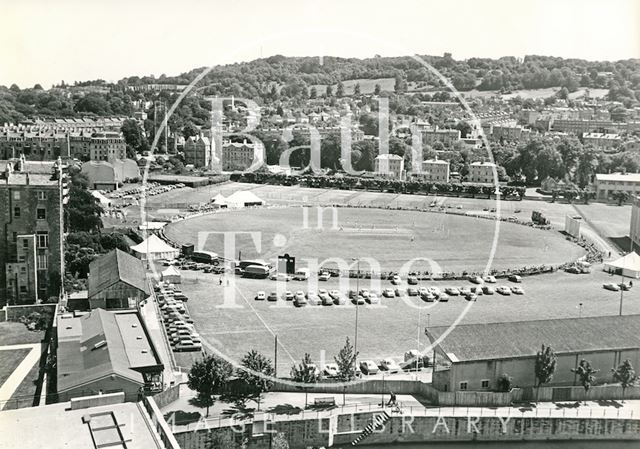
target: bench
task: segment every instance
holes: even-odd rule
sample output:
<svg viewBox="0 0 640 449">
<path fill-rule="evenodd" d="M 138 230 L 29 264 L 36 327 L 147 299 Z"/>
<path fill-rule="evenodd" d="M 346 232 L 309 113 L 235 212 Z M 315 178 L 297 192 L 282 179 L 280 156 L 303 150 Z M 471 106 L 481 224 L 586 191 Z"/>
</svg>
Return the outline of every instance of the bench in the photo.
<svg viewBox="0 0 640 449">
<path fill-rule="evenodd" d="M 317 406 L 335 406 L 335 398 L 333 397 L 323 397 L 319 398 L 315 398 L 314 401 L 314 405 Z"/>
</svg>

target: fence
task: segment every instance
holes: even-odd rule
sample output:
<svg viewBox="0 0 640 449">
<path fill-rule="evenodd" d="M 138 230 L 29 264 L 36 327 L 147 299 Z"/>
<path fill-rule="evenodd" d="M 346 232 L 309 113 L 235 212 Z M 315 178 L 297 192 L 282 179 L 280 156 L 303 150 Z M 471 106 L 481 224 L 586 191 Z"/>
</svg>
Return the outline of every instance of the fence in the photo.
<svg viewBox="0 0 640 449">
<path fill-rule="evenodd" d="M 271 391 L 290 392 L 296 392 L 346 394 L 388 394 L 391 390 L 396 394 L 401 394 L 418 395 L 426 397 L 432 400 L 437 400 L 438 391 L 433 388 L 430 384 L 415 380 L 379 379 L 374 379 L 342 385 L 331 382 L 321 382 L 305 385 L 304 387 L 283 382 L 276 381 Z"/>
<path fill-rule="evenodd" d="M 596 386 L 592 386 L 587 393 L 582 386 L 550 387 L 540 387 L 538 393 L 535 388 L 524 388 L 520 400 L 527 401 L 531 401 L 536 400 L 542 402 L 585 401 L 607 401 L 629 399 L 640 399 L 640 386 L 629 387 L 623 392 L 621 385 L 600 385 Z"/>
<path fill-rule="evenodd" d="M 163 408 L 168 405 L 176 401 L 179 397 L 180 388 L 180 384 L 176 384 L 157 394 L 152 397 L 159 408 Z"/>
</svg>

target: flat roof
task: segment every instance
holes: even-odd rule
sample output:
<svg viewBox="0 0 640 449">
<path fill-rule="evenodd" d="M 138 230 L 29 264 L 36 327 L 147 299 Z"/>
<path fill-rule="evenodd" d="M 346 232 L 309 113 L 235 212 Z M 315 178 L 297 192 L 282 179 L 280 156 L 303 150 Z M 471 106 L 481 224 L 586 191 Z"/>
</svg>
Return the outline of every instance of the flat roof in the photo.
<svg viewBox="0 0 640 449">
<path fill-rule="evenodd" d="M 164 445 L 155 436 L 152 425 L 146 414 L 138 404 L 129 402 L 72 410 L 69 402 L 42 406 L 0 411 L 0 427 L 12 431 L 4 431 L 0 442 L 0 449 L 23 447 L 31 449 L 92 449 L 100 447 L 135 449 L 164 449 Z M 91 420 L 88 424 L 82 420 L 89 415 Z"/>
<path fill-rule="evenodd" d="M 640 348 L 640 315 L 607 316 L 493 323 L 458 325 L 438 344 L 444 353 L 451 354 L 460 362 L 525 357 L 534 357 L 542 344 L 550 345 L 556 353 L 571 353 L 618 350 L 632 348 Z M 428 328 L 429 338 L 434 341 L 448 330 L 448 326 Z"/>
<path fill-rule="evenodd" d="M 619 173 L 613 173 L 611 174 L 596 174 L 596 180 L 601 181 L 613 181 L 634 182 L 640 182 L 640 173 L 629 173 L 625 174 Z"/>
</svg>

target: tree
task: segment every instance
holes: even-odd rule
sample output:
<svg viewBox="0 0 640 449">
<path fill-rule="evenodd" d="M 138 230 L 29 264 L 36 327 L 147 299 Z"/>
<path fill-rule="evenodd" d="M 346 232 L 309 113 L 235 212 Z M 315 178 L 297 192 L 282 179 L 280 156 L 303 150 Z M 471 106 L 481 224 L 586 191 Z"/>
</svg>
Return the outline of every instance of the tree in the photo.
<svg viewBox="0 0 640 449">
<path fill-rule="evenodd" d="M 87 189 L 84 183 L 89 181 L 83 175 L 74 177 L 69 193 L 69 198 L 66 207 L 68 231 L 72 232 L 77 231 L 84 231 L 91 232 L 100 230 L 102 227 L 101 217 L 103 210 L 98 201 Z"/>
<path fill-rule="evenodd" d="M 146 143 L 146 138 L 142 129 L 135 120 L 128 119 L 123 122 L 121 129 L 126 145 L 132 149 L 136 152 L 143 151 Z"/>
<path fill-rule="evenodd" d="M 622 402 L 624 402 L 626 389 L 637 384 L 639 379 L 637 375 L 636 377 L 635 371 L 630 361 L 628 359 L 623 362 L 616 368 L 612 370 L 613 375 L 613 379 L 617 382 L 619 382 L 622 388 Z"/>
<path fill-rule="evenodd" d="M 582 359 L 577 367 L 570 370 L 576 374 L 579 378 L 580 383 L 583 387 L 585 391 L 585 403 L 586 401 L 586 397 L 591 386 L 595 383 L 596 379 L 595 375 L 599 370 L 593 368 L 590 361 Z"/>
<path fill-rule="evenodd" d="M 310 90 L 310 99 L 316 99 L 317 97 L 317 88 L 314 86 L 312 86 Z"/>
<path fill-rule="evenodd" d="M 628 201 L 630 196 L 628 192 L 624 191 L 616 191 L 611 194 L 612 198 L 618 203 L 618 206 L 622 206 L 624 203 Z"/>
<path fill-rule="evenodd" d="M 512 388 L 512 379 L 508 374 L 504 373 L 497 379 L 497 390 L 501 392 L 509 392 Z"/>
<path fill-rule="evenodd" d="M 344 84 L 341 82 L 339 82 L 336 89 L 336 96 L 339 97 L 343 97 L 345 92 Z"/>
<path fill-rule="evenodd" d="M 225 360 L 212 355 L 207 355 L 203 359 L 195 361 L 188 374 L 188 387 L 192 390 L 196 391 L 199 404 L 206 407 L 206 416 L 209 417 L 209 407 L 215 404 L 215 399 L 214 395 L 220 393 L 222 386 L 227 383 L 233 372 L 232 365 Z"/>
<path fill-rule="evenodd" d="M 296 365 L 292 366 L 291 373 L 292 378 L 295 382 L 309 384 L 317 382 L 319 378 L 317 370 L 315 365 L 313 362 L 309 353 L 305 353 L 301 363 L 297 367 Z M 305 388 L 305 409 L 307 405 L 307 391 Z"/>
<path fill-rule="evenodd" d="M 199 130 L 193 123 L 189 122 L 182 128 L 182 134 L 185 139 L 189 139 L 187 138 L 192 137 L 198 136 L 198 135 L 200 131 Z"/>
<path fill-rule="evenodd" d="M 361 93 L 361 88 L 360 83 L 356 83 L 354 87 L 354 95 L 360 95 Z"/>
<path fill-rule="evenodd" d="M 355 362 L 358 354 L 354 353 L 354 349 L 350 342 L 349 337 L 346 337 L 346 341 L 344 346 L 334 358 L 335 362 L 338 366 L 338 373 L 337 378 L 342 381 L 347 382 L 353 380 L 355 377 Z"/>
<path fill-rule="evenodd" d="M 260 405 L 261 395 L 272 388 L 274 382 L 269 378 L 274 375 L 274 371 L 271 360 L 257 351 L 251 350 L 245 355 L 241 361 L 242 368 L 237 369 L 237 375 L 243 385 L 243 392 L 247 397 L 256 401 L 259 411 Z"/>
<path fill-rule="evenodd" d="M 381 85 L 378 83 L 376 83 L 374 89 L 374 94 L 376 95 L 380 95 L 381 91 Z"/>
<path fill-rule="evenodd" d="M 535 375 L 537 383 L 536 388 L 536 403 L 538 400 L 539 388 L 544 384 L 549 383 L 552 379 L 556 369 L 557 358 L 550 346 L 546 346 L 543 344 L 540 351 L 537 352 L 534 367 Z"/>
<path fill-rule="evenodd" d="M 332 85 L 328 84 L 326 88 L 326 94 L 325 92 L 326 97 L 332 97 L 333 95 L 333 89 Z"/>
</svg>

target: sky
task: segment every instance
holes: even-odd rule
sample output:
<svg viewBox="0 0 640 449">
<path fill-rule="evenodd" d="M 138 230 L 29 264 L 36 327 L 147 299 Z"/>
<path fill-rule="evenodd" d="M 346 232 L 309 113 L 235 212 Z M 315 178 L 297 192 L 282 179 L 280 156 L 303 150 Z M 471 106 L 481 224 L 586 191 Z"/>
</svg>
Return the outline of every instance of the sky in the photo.
<svg viewBox="0 0 640 449">
<path fill-rule="evenodd" d="M 225 0 L 100 0 L 0 0 L 0 85 L 30 87 L 37 83 L 48 89 L 53 83 L 99 79 L 116 81 L 126 76 L 175 75 L 199 67 L 246 61 L 273 55 L 365 57 L 416 54 L 440 55 L 449 51 L 454 58 L 516 56 L 532 54 L 599 60 L 640 58 L 640 0 L 403 0 L 386 1 L 372 0 Z"/>
</svg>

